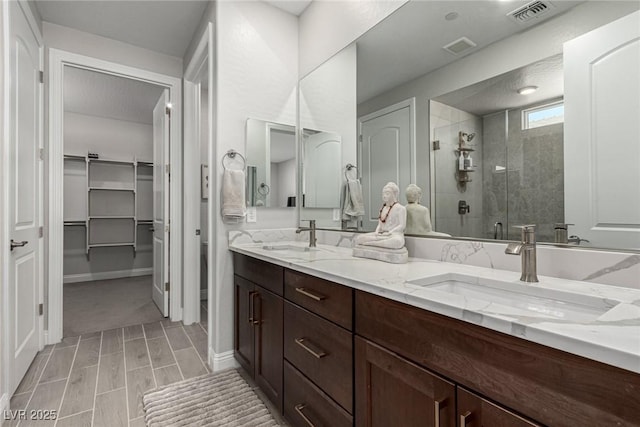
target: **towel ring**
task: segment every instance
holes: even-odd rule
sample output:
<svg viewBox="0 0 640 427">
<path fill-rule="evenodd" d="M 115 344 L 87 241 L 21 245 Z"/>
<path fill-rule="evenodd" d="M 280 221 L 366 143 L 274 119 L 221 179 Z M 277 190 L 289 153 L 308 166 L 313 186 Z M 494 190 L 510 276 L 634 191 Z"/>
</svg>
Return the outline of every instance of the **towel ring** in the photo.
<svg viewBox="0 0 640 427">
<path fill-rule="evenodd" d="M 270 186 L 265 183 L 261 183 L 257 190 L 258 193 L 263 196 L 267 196 L 270 192 Z"/>
<path fill-rule="evenodd" d="M 345 167 L 345 171 L 344 176 L 345 174 L 345 178 L 348 182 L 349 178 L 347 172 L 350 171 L 354 169 L 356 169 L 356 177 L 352 179 L 357 179 L 357 166 L 354 165 L 350 163 L 348 163 Z"/>
<path fill-rule="evenodd" d="M 246 160 L 243 155 L 236 151 L 232 149 L 226 152 L 222 159 L 222 165 L 225 170 L 228 170 L 227 165 L 225 165 L 225 159 L 228 158 L 232 160 L 236 158 L 236 155 L 240 157 L 242 161 L 242 166 L 241 170 L 245 170 Z"/>
</svg>

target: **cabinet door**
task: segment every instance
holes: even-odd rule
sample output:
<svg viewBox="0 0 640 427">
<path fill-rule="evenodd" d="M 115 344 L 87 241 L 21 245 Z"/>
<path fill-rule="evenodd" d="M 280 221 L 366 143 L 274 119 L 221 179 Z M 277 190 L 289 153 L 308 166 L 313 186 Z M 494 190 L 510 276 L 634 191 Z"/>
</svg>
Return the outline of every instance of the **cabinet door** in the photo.
<svg viewBox="0 0 640 427">
<path fill-rule="evenodd" d="M 236 275 L 234 277 L 235 301 L 235 337 L 234 348 L 235 358 L 244 369 L 252 376 L 254 372 L 254 320 L 255 308 L 254 304 L 257 296 L 252 283 Z"/>
<path fill-rule="evenodd" d="M 540 425 L 527 420 L 468 391 L 459 387 L 457 390 L 459 427 L 539 427 Z"/>
<path fill-rule="evenodd" d="M 455 385 L 369 341 L 355 337 L 355 348 L 356 426 L 380 426 L 427 427 L 432 426 L 455 427 Z"/>
<path fill-rule="evenodd" d="M 255 327 L 255 374 L 254 378 L 257 384 L 282 413 L 283 363 L 283 299 L 261 287 L 255 286 L 254 308 L 257 320 Z"/>
</svg>

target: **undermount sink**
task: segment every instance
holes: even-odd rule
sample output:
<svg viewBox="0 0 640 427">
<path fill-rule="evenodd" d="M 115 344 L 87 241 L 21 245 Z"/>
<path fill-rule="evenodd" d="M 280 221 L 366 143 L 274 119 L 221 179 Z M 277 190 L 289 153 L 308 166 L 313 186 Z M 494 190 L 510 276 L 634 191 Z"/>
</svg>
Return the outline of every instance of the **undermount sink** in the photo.
<svg viewBox="0 0 640 427">
<path fill-rule="evenodd" d="M 484 310 L 507 315 L 530 312 L 545 317 L 556 319 L 581 322 L 588 321 L 593 321 L 620 303 L 619 301 L 572 293 L 514 282 L 503 281 L 476 277 L 453 273 L 408 281 L 410 285 L 433 290 L 463 297 L 470 301 L 485 302 L 491 305 L 482 309 Z"/>
<path fill-rule="evenodd" d="M 319 250 L 317 248 L 313 248 L 306 246 L 299 246 L 288 244 L 266 244 L 261 247 L 265 250 L 278 251 L 286 251 L 303 252 L 307 252 Z"/>
</svg>

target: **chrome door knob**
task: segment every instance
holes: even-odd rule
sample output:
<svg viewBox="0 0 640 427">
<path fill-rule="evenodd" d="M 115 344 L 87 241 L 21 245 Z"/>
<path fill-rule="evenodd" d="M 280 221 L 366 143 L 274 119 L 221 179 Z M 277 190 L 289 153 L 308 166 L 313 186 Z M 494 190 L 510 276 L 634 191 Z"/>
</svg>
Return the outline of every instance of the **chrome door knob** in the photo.
<svg viewBox="0 0 640 427">
<path fill-rule="evenodd" d="M 10 249 L 12 252 L 15 248 L 19 247 L 23 247 L 28 244 L 28 241 L 15 242 L 12 238 L 10 244 Z"/>
</svg>

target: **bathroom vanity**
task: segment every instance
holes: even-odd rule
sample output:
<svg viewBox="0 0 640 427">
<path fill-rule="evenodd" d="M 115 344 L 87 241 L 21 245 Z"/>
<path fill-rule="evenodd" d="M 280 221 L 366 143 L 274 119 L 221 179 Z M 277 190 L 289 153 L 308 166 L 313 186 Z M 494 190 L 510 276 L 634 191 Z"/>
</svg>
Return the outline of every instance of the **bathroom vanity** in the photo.
<svg viewBox="0 0 640 427">
<path fill-rule="evenodd" d="M 638 426 L 640 420 L 640 291 L 544 277 L 538 285 L 519 283 L 518 273 L 418 259 L 401 266 L 350 257 L 351 249 L 320 245 L 312 249 L 295 242 L 275 245 L 253 244 L 230 245 L 234 252 L 235 312 L 235 358 L 291 423 L 297 426 L 414 426 Z"/>
</svg>

